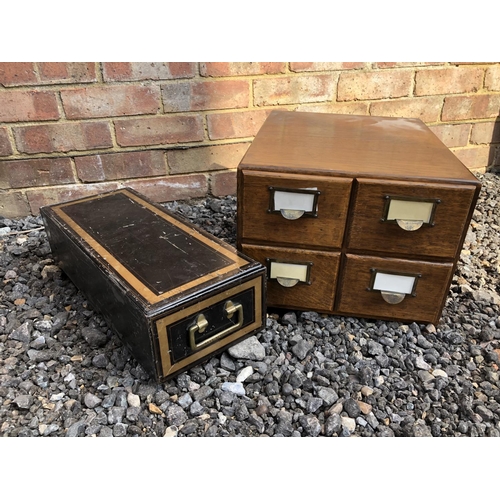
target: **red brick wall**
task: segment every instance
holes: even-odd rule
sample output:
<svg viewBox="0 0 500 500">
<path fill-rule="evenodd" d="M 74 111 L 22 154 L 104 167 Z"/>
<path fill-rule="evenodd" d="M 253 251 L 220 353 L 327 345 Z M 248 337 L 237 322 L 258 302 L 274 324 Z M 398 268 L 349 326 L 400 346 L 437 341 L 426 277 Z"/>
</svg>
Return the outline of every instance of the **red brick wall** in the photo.
<svg viewBox="0 0 500 500">
<path fill-rule="evenodd" d="M 295 62 L 245 63 L 0 63 L 0 216 L 17 217 L 38 212 L 40 206 L 122 186 L 130 186 L 159 201 L 235 193 L 236 184 L 235 169 L 268 113 L 273 109 L 370 115 L 416 117 L 422 119 L 468 168 L 474 171 L 486 171 L 500 164 L 500 63 L 301 63 Z"/>
</svg>

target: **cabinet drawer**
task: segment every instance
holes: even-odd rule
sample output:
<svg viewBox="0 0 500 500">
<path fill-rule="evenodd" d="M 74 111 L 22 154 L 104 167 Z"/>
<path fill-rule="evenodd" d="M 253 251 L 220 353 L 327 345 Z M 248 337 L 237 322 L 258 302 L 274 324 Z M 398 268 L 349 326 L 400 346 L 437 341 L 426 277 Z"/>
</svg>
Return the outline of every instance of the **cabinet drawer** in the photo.
<svg viewBox="0 0 500 500">
<path fill-rule="evenodd" d="M 347 315 L 360 315 L 373 318 L 410 320 L 434 323 L 438 321 L 447 293 L 452 274 L 453 263 L 433 263 L 420 261 L 352 255 L 348 254 L 345 258 L 339 302 L 339 313 Z"/>
<path fill-rule="evenodd" d="M 315 310 L 321 312 L 333 312 L 335 293 L 340 257 L 339 253 L 319 251 L 301 250 L 243 244 L 241 249 L 245 254 L 263 264 L 267 267 L 267 305 L 274 307 L 284 307 L 305 310 Z"/>
<path fill-rule="evenodd" d="M 391 181 L 359 180 L 353 211 L 350 221 L 348 249 L 382 251 L 420 256 L 430 256 L 454 259 L 458 253 L 462 237 L 465 232 L 476 189 L 474 185 L 460 185 L 422 184 Z"/>
<path fill-rule="evenodd" d="M 296 246 L 340 248 L 342 244 L 352 182 L 352 179 L 247 171 L 239 171 L 238 185 L 239 189 L 238 197 L 239 239 L 272 243 L 289 244 Z"/>
</svg>

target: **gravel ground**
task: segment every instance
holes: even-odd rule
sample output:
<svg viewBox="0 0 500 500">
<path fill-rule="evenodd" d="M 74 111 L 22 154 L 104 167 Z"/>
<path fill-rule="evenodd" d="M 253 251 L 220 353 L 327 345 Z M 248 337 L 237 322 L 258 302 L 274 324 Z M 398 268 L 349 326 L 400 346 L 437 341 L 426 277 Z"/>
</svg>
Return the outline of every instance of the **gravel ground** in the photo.
<svg viewBox="0 0 500 500">
<path fill-rule="evenodd" d="M 378 321 L 287 310 L 269 310 L 266 327 L 258 334 L 162 385 L 152 381 L 98 314 L 91 309 L 85 298 L 54 264 L 40 216 L 14 220 L 0 218 L 0 436 L 181 436 L 500 436 L 500 399 L 499 364 L 500 346 L 499 175 L 487 174 L 480 176 L 483 188 L 439 326 Z M 236 205 L 234 196 L 165 204 L 234 246 Z"/>
</svg>

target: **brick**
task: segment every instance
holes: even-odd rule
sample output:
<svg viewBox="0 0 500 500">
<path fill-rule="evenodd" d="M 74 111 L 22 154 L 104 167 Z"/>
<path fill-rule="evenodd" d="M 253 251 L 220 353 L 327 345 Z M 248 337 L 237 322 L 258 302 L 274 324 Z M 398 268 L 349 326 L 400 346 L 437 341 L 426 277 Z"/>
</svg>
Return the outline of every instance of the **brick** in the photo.
<svg viewBox="0 0 500 500">
<path fill-rule="evenodd" d="M 121 85 L 117 86 L 93 87 L 66 90 L 61 90 L 61 97 L 67 118 L 73 119 L 135 115 L 146 114 L 156 114 L 160 108 L 160 92 L 158 87 L 154 86 L 130 85 Z"/>
<path fill-rule="evenodd" d="M 106 182 L 108 183 L 88 184 L 77 184 L 61 187 L 50 187 L 27 191 L 26 193 L 31 210 L 34 216 L 38 214 L 40 207 L 74 200 L 81 198 L 115 190 L 121 187 L 119 183 L 115 182 Z"/>
<path fill-rule="evenodd" d="M 108 123 L 102 122 L 82 122 L 78 123 L 62 123 L 38 125 L 14 128 L 14 133 L 18 151 L 26 153 L 43 153 L 77 151 L 82 151 L 92 149 L 107 148 L 113 146 L 111 135 Z"/>
<path fill-rule="evenodd" d="M 494 91 L 500 91 L 500 64 L 498 64 L 487 68 L 485 78 L 485 86 L 487 90 Z"/>
<path fill-rule="evenodd" d="M 387 101 L 379 101 L 371 103 L 370 108 L 370 114 L 374 116 L 402 117 L 413 118 L 418 118 L 426 123 L 430 123 L 438 121 L 441 114 L 443 99 L 442 97 L 420 97 L 418 98 L 406 98 Z"/>
<path fill-rule="evenodd" d="M 383 69 L 388 68 L 411 67 L 432 66 L 436 66 L 443 65 L 443 62 L 374 62 L 372 64 L 373 68 L 378 68 Z"/>
<path fill-rule="evenodd" d="M 236 195 L 237 189 L 237 178 L 235 170 L 229 170 L 231 171 L 215 172 L 210 175 L 210 192 L 213 196 L 220 197 L 231 195 Z"/>
<path fill-rule="evenodd" d="M 10 218 L 27 217 L 31 212 L 30 207 L 27 200 L 25 194 L 18 192 L 8 192 L 0 190 L 0 213 L 3 217 Z"/>
<path fill-rule="evenodd" d="M 290 70 L 294 72 L 325 71 L 347 70 L 352 69 L 360 69 L 364 68 L 368 64 L 361 62 L 290 62 Z"/>
<path fill-rule="evenodd" d="M 195 76 L 196 68 L 196 63 L 190 62 L 111 62 L 107 63 L 102 63 L 104 81 L 129 81 L 152 80 L 166 80 L 184 78 L 191 78 Z"/>
<path fill-rule="evenodd" d="M 474 170 L 487 167 L 493 163 L 493 154 L 491 154 L 491 148 L 488 146 L 474 146 L 472 147 L 452 150 L 456 157 L 470 170 Z"/>
<path fill-rule="evenodd" d="M 156 202 L 164 202 L 178 200 L 185 200 L 191 198 L 197 198 L 206 197 L 208 190 L 208 182 L 206 176 L 202 174 L 195 174 L 191 175 L 169 176 L 160 178 L 130 181 L 125 182 L 122 184 L 136 190 Z"/>
<path fill-rule="evenodd" d="M 415 96 L 446 94 L 451 94 L 475 92 L 481 88 L 484 76 L 484 71 L 482 68 L 470 66 L 471 67 L 451 67 L 440 69 L 431 69 L 421 70 L 416 72 Z"/>
<path fill-rule="evenodd" d="M 332 73 L 325 75 L 314 75 L 285 77 L 256 80 L 254 82 L 254 103 L 256 106 L 289 104 L 298 103 L 330 101 L 334 98 L 336 92 L 338 73 Z"/>
<path fill-rule="evenodd" d="M 33 62 L 0 62 L 0 85 L 6 86 L 27 85 L 37 83 L 37 79 Z"/>
<path fill-rule="evenodd" d="M 480 95 L 462 96 L 450 96 L 445 98 L 441 120 L 444 121 L 465 120 L 497 117 L 500 113 L 500 95 L 496 94 L 491 95 L 485 94 Z"/>
<path fill-rule="evenodd" d="M 142 118 L 114 121 L 117 141 L 120 146 L 132 146 L 166 144 L 170 144 L 202 141 L 204 136 L 203 124 L 201 116 L 165 116 L 150 118 Z"/>
<path fill-rule="evenodd" d="M 398 70 L 365 71 L 361 72 L 349 72 L 341 73 L 338 85 L 338 101 L 393 98 L 409 96 L 411 91 L 414 71 L 410 70 Z"/>
<path fill-rule="evenodd" d="M 38 121 L 59 119 L 59 114 L 55 93 L 51 92 L 25 91 L 14 90 L 0 93 L 0 122 Z"/>
<path fill-rule="evenodd" d="M 468 145 L 469 136 L 472 126 L 471 124 L 458 124 L 454 125 L 448 124 L 446 125 L 438 125 L 430 127 L 431 131 L 449 148 L 456 147 L 463 147 Z"/>
<path fill-rule="evenodd" d="M 163 151 L 155 150 L 150 151 L 113 153 L 99 155 L 76 157 L 75 162 L 78 178 L 84 182 L 90 182 L 105 181 L 139 177 L 160 176 L 166 174 L 166 166 Z"/>
<path fill-rule="evenodd" d="M 37 64 L 41 82 L 56 83 L 86 83 L 98 81 L 97 80 L 95 68 L 95 63 L 91 62 L 87 63 L 83 62 L 75 62 L 71 63 L 67 62 L 41 62 Z"/>
<path fill-rule="evenodd" d="M 211 140 L 250 137 L 254 137 L 260 128 L 270 112 L 270 110 L 259 110 L 255 111 L 251 111 L 233 112 L 212 114 L 207 116 L 208 133 Z"/>
<path fill-rule="evenodd" d="M 248 81 L 238 80 L 222 80 L 218 81 L 201 81 L 171 82 L 161 85 L 162 94 L 165 112 L 178 112 L 196 110 L 227 109 L 248 107 L 250 100 L 250 85 Z"/>
<path fill-rule="evenodd" d="M 75 181 L 70 158 L 43 158 L 40 159 L 0 161 L 0 188 L 13 188 L 34 187 L 63 184 L 69 184 Z"/>
<path fill-rule="evenodd" d="M 8 156 L 12 154 L 13 152 L 8 135 L 7 130 L 5 127 L 0 127 L 0 156 Z"/>
<path fill-rule="evenodd" d="M 205 63 L 200 63 L 200 75 L 210 77 L 233 76 L 258 75 L 267 74 L 275 74 L 284 73 L 286 70 L 286 63 L 282 62 L 209 62 Z"/>
<path fill-rule="evenodd" d="M 369 103 L 367 102 L 351 101 L 353 102 L 344 102 L 338 103 L 338 102 L 318 104 L 302 104 L 297 106 L 295 110 L 301 112 L 313 112 L 326 113 L 341 114 L 364 115 L 369 115 Z"/>
<path fill-rule="evenodd" d="M 182 150 L 171 150 L 167 151 L 167 158 L 170 174 L 177 174 L 225 169 L 236 168 L 249 147 L 250 143 L 241 143 L 237 144 L 231 144 L 216 146 L 201 147 Z"/>
<path fill-rule="evenodd" d="M 493 122 L 487 122 L 475 123 L 472 128 L 471 143 L 476 144 L 485 144 L 496 143 L 500 142 L 500 121 Z"/>
</svg>

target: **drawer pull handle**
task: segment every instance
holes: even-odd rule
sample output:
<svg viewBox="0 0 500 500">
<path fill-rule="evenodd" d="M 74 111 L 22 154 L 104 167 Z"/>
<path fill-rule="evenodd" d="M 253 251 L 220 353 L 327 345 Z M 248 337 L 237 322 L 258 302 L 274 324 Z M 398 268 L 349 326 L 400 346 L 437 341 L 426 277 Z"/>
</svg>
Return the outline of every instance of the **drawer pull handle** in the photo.
<svg viewBox="0 0 500 500">
<path fill-rule="evenodd" d="M 268 273 L 268 279 L 277 281 L 282 286 L 288 288 L 295 286 L 297 283 L 301 282 L 309 285 L 311 284 L 310 277 L 312 262 L 292 262 L 278 261 L 274 259 L 266 258 Z"/>
<path fill-rule="evenodd" d="M 419 229 L 424 224 L 424 220 L 410 220 L 396 219 L 396 221 L 399 227 L 406 231 L 415 231 Z"/>
<path fill-rule="evenodd" d="M 234 314 L 238 314 L 238 322 L 226 329 L 209 338 L 197 343 L 195 339 L 196 332 L 203 333 L 206 329 L 208 325 L 208 322 L 203 314 L 199 314 L 196 319 L 194 324 L 189 329 L 189 340 L 191 349 L 196 350 L 202 348 L 239 329 L 243 324 L 244 319 L 243 314 L 243 306 L 239 303 L 234 303 L 230 300 L 225 303 L 224 308 L 227 318 L 231 319 Z"/>
<path fill-rule="evenodd" d="M 417 281 L 423 276 L 420 274 L 408 274 L 372 268 L 370 269 L 371 275 L 371 279 L 366 291 L 376 291 L 380 293 L 384 301 L 390 304 L 398 304 L 402 302 L 408 294 L 414 298 L 416 294 Z"/>
<path fill-rule="evenodd" d="M 387 223 L 395 223 L 404 230 L 409 232 L 418 230 L 424 225 L 432 227 L 434 224 L 434 219 L 436 207 L 442 201 L 439 199 L 429 199 L 407 198 L 384 195 L 385 202 L 384 213 L 381 221 Z"/>
<path fill-rule="evenodd" d="M 295 286 L 299 281 L 299 279 L 288 278 L 284 277 L 276 277 L 276 279 L 281 286 L 289 288 Z"/>
<path fill-rule="evenodd" d="M 291 188 L 268 186 L 270 196 L 269 203 L 268 213 L 272 213 L 281 214 L 282 217 L 288 220 L 296 220 L 302 217 L 318 217 L 318 196 L 322 193 L 316 188 Z"/>
<path fill-rule="evenodd" d="M 305 212 L 304 210 L 283 209 L 280 209 L 280 214 L 281 212 L 282 217 L 288 220 L 296 220 L 303 216 Z"/>
<path fill-rule="evenodd" d="M 397 304 L 403 301 L 407 294 L 394 292 L 381 291 L 381 295 L 382 297 L 387 303 L 392 304 Z"/>
</svg>

